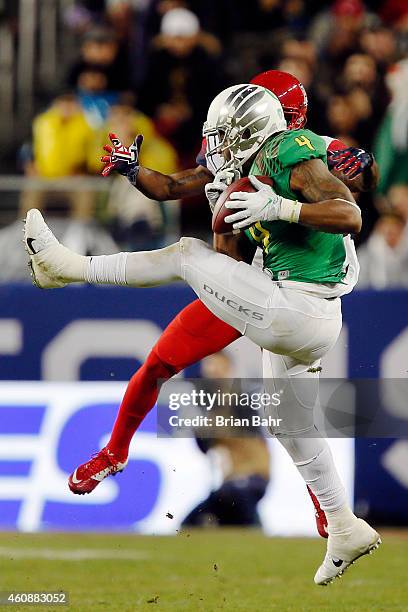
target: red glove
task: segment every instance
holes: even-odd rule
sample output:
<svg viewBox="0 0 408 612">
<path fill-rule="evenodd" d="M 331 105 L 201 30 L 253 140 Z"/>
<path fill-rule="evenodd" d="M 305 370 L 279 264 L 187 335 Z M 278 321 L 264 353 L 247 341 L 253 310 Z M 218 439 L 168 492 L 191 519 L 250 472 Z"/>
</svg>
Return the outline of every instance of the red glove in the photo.
<svg viewBox="0 0 408 612">
<path fill-rule="evenodd" d="M 119 139 L 114 133 L 110 133 L 109 137 L 113 146 L 109 145 L 104 145 L 103 149 L 110 154 L 100 158 L 105 165 L 101 175 L 108 176 L 113 170 L 127 177 L 130 183 L 135 186 L 140 166 L 139 163 L 139 154 L 143 139 L 143 135 L 137 135 L 132 144 L 128 147 L 124 146 Z"/>
<path fill-rule="evenodd" d="M 353 147 L 350 147 L 345 149 L 329 153 L 328 158 L 328 165 L 329 169 L 334 169 L 341 172 L 350 179 L 354 179 L 366 169 L 372 166 L 374 159 L 373 155 L 365 150 Z"/>
</svg>

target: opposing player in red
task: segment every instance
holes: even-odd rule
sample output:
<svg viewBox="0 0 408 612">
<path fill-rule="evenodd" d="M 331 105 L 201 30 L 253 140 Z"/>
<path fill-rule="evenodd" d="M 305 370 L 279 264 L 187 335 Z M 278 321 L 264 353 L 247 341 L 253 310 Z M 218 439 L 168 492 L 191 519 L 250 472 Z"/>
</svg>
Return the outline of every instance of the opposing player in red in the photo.
<svg viewBox="0 0 408 612">
<path fill-rule="evenodd" d="M 200 300 L 196 300 L 180 312 L 165 330 L 142 366 L 134 375 L 128 385 L 108 444 L 86 463 L 78 467 L 69 478 L 69 487 L 74 494 L 90 493 L 106 477 L 125 469 L 131 440 L 143 419 L 156 403 L 159 390 L 158 379 L 166 380 L 190 365 L 213 353 L 220 351 L 240 337 L 238 332 L 211 313 Z M 157 200 L 177 199 L 200 194 L 205 190 L 210 203 L 215 201 L 226 185 L 217 181 L 217 157 L 209 152 L 214 149 L 204 140 L 195 168 L 171 175 L 165 175 L 138 165 L 138 156 L 143 138 L 138 135 L 130 147 L 125 147 L 115 135 L 111 134 L 112 146 L 106 144 L 104 148 L 108 154 L 101 159 L 105 164 L 102 174 L 106 176 L 114 170 L 126 176 L 135 187 L 147 196 Z M 377 181 L 377 168 L 372 155 L 362 149 L 348 148 L 342 142 L 324 136 L 328 150 L 329 167 L 354 191 L 372 190 Z M 301 83 L 290 74 L 271 70 L 257 76 L 251 82 L 271 90 L 280 100 L 289 129 L 300 129 L 305 125 L 307 112 L 307 95 Z M 321 537 L 327 537 L 325 514 L 320 508 L 317 500 L 309 490 L 315 509 L 317 528 Z M 217 245 L 219 250 L 234 256 L 227 243 Z"/>
</svg>

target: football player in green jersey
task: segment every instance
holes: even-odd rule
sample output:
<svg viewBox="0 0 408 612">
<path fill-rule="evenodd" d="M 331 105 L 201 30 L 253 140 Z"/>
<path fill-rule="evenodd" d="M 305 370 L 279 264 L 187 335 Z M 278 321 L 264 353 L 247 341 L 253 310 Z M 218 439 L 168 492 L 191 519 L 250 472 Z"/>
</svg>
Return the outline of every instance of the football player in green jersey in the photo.
<svg viewBox="0 0 408 612">
<path fill-rule="evenodd" d="M 258 193 L 234 192 L 231 197 L 232 202 L 227 202 L 226 207 L 240 210 L 224 219 L 232 224 L 234 230 L 245 228 L 249 239 L 262 248 L 264 257 L 263 267 L 268 271 L 274 280 L 288 280 L 304 283 L 330 284 L 328 288 L 315 287 L 316 292 L 325 292 L 326 297 L 341 295 L 351 290 L 357 279 L 358 264 L 349 235 L 346 239 L 349 253 L 347 258 L 345 241 L 342 234 L 337 232 L 336 226 L 323 226 L 324 219 L 329 213 L 328 209 L 318 211 L 313 207 L 308 211 L 309 222 L 303 224 L 301 218 L 306 212 L 297 201 L 298 194 L 304 196 L 304 178 L 307 172 L 313 181 L 326 174 L 326 145 L 321 137 L 306 129 L 282 132 L 270 138 L 257 154 L 250 168 L 250 180 Z M 274 179 L 274 189 L 260 182 L 254 175 L 265 175 Z M 345 206 L 358 208 L 353 199 L 344 199 Z M 359 213 L 352 231 L 359 232 Z M 315 227 L 310 215 L 316 215 L 318 222 Z M 353 264 L 350 269 L 350 256 L 353 251 Z M 310 291 L 311 287 L 301 285 L 304 289 Z M 323 196 L 324 183 L 322 179 L 321 186 Z M 345 287 L 336 287 L 340 283 Z"/>
<path fill-rule="evenodd" d="M 247 262 L 251 261 L 258 244 L 263 247 L 265 271 L 215 251 L 204 242 L 193 238 L 181 238 L 178 243 L 157 251 L 118 254 L 107 256 L 85 257 L 72 252 L 60 244 L 46 225 L 39 211 L 32 209 L 26 217 L 25 239 L 36 284 L 42 288 L 62 287 L 68 283 L 84 282 L 142 287 L 164 284 L 182 279 L 187 282 L 210 311 L 266 350 L 265 377 L 286 380 L 284 401 L 274 409 L 282 426 L 273 432 L 288 452 L 299 472 L 314 493 L 327 516 L 329 533 L 327 553 L 315 576 L 316 584 L 327 584 L 340 575 L 359 557 L 377 548 L 381 541 L 377 532 L 352 512 L 326 440 L 315 433 L 312 410 L 317 390 L 320 360 L 335 343 L 341 329 L 341 311 L 340 296 L 351 289 L 359 267 L 348 258 L 350 245 L 345 244 L 343 236 L 361 231 L 361 214 L 348 188 L 327 169 L 325 147 L 316 135 L 306 130 L 287 132 L 285 119 L 278 98 L 263 88 L 252 84 L 234 87 L 217 115 L 216 128 L 219 138 L 218 148 L 225 157 L 225 167 L 246 175 L 252 171 L 267 173 L 274 179 L 274 189 L 266 189 L 256 182 L 257 193 L 236 196 L 244 212 L 233 213 L 233 224 L 248 225 L 255 222 L 255 227 L 249 228 L 250 241 L 244 232 L 239 235 L 237 244 Z"/>
</svg>

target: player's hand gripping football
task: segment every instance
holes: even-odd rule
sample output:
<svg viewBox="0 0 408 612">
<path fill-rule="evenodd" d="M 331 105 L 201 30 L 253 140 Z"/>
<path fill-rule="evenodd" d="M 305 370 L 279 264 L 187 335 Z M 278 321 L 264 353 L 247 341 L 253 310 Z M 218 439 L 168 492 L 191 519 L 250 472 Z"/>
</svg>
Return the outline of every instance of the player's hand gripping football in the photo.
<svg viewBox="0 0 408 612">
<path fill-rule="evenodd" d="M 370 168 L 373 164 L 374 158 L 372 154 L 362 149 L 353 147 L 348 147 L 350 148 L 333 152 L 328 154 L 328 166 L 330 170 L 334 169 L 335 170 L 341 172 L 350 179 L 353 179 L 360 175 L 366 168 Z"/>
<path fill-rule="evenodd" d="M 231 169 L 227 169 L 221 170 L 215 175 L 213 182 L 209 183 L 205 186 L 205 191 L 209 204 L 211 211 L 213 212 L 218 199 L 223 192 L 227 189 L 227 187 L 240 178 L 240 174 L 237 170 Z"/>
<path fill-rule="evenodd" d="M 105 155 L 100 159 L 105 165 L 102 171 L 102 176 L 108 176 L 113 170 L 127 177 L 130 183 L 135 186 L 139 169 L 139 156 L 140 150 L 143 140 L 143 135 L 137 135 L 132 144 L 128 147 L 124 146 L 114 132 L 109 134 L 112 145 L 105 144 L 103 148 L 110 155 Z"/>
<path fill-rule="evenodd" d="M 281 218 L 280 213 L 282 203 L 284 198 L 276 194 L 272 187 L 262 182 L 250 174 L 249 179 L 253 187 L 257 190 L 253 193 L 245 192 L 236 192 L 232 193 L 228 202 L 224 206 L 229 209 L 240 209 L 236 212 L 224 218 L 225 222 L 233 224 L 233 229 L 240 229 L 248 227 L 259 221 L 274 221 Z"/>
</svg>

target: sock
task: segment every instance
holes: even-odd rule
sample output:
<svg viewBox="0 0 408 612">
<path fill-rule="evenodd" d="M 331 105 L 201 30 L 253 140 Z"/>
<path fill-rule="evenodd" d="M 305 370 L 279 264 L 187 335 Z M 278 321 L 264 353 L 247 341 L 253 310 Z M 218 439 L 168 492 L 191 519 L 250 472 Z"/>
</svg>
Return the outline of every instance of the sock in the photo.
<svg viewBox="0 0 408 612">
<path fill-rule="evenodd" d="M 350 530 L 354 523 L 357 517 L 354 514 L 349 506 L 347 504 L 335 510 L 326 510 L 325 512 L 328 524 L 328 530 L 331 535 L 345 535 L 350 532 Z"/>
<path fill-rule="evenodd" d="M 179 242 L 164 248 L 152 251 L 129 253 L 126 262 L 126 282 L 129 286 L 142 287 L 147 287 L 170 283 L 181 279 L 181 259 L 180 242 Z"/>
<path fill-rule="evenodd" d="M 128 253 L 119 253 L 106 256 L 105 255 L 88 257 L 88 260 L 85 272 L 85 279 L 88 283 L 95 284 L 103 284 L 126 285 L 126 277 L 125 272 Z"/>
<path fill-rule="evenodd" d="M 330 534 L 340 532 L 349 527 L 356 518 L 348 504 L 345 489 L 338 474 L 329 445 L 324 438 L 278 438 L 279 442 L 283 445 L 291 456 L 294 463 L 305 482 L 310 488 L 318 500 L 321 508 L 325 512 L 328 523 L 328 530 Z"/>
<path fill-rule="evenodd" d="M 335 466 L 330 449 L 326 441 L 326 447 L 319 451 L 309 459 L 295 462 L 299 472 L 318 499 L 321 507 L 325 512 L 333 510 L 337 510 L 342 507 L 347 503 L 345 490 Z"/>
<path fill-rule="evenodd" d="M 117 416 L 110 439 L 107 445 L 108 449 L 121 461 L 125 461 L 128 455 L 130 443 L 135 432 L 146 415 L 153 407 L 156 403 L 159 391 L 158 379 L 168 379 L 172 376 L 177 373 L 176 369 L 161 362 L 156 353 L 153 350 L 149 355 L 145 363 L 134 375 L 131 379 L 128 385 Z"/>
<path fill-rule="evenodd" d="M 240 337 L 239 332 L 214 316 L 198 299 L 179 312 L 178 316 L 170 323 L 149 355 L 145 363 L 131 379 L 120 407 L 110 440 L 107 446 L 120 460 L 124 461 L 127 457 L 131 440 L 135 432 L 146 415 L 152 408 L 157 400 L 158 394 L 158 379 L 168 379 L 186 367 L 198 361 L 208 355 L 221 350 Z"/>
<path fill-rule="evenodd" d="M 102 284 L 125 285 L 140 287 L 146 287 L 164 284 L 180 279 L 181 262 L 180 245 L 177 243 L 165 248 L 152 251 L 130 253 L 122 252 L 117 254 L 88 257 L 84 275 L 86 277 L 77 280 L 84 280 L 92 284 Z"/>
</svg>

